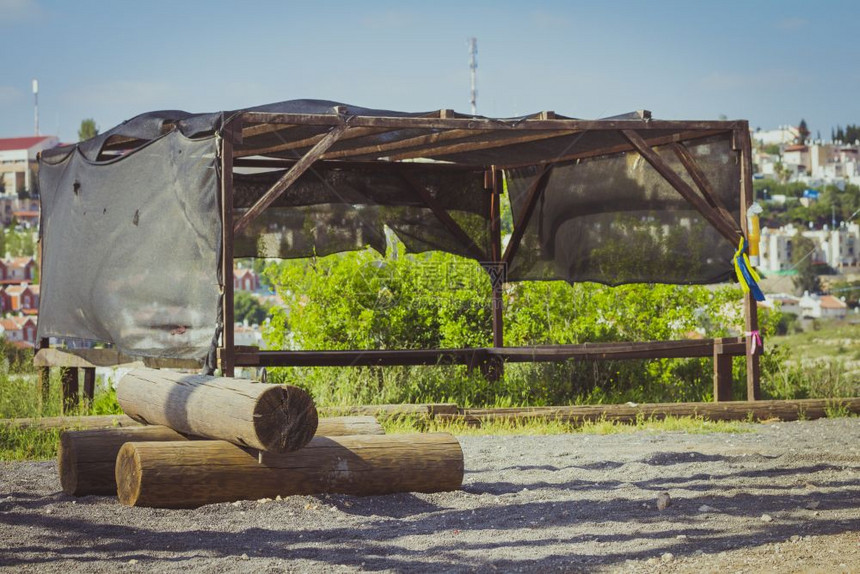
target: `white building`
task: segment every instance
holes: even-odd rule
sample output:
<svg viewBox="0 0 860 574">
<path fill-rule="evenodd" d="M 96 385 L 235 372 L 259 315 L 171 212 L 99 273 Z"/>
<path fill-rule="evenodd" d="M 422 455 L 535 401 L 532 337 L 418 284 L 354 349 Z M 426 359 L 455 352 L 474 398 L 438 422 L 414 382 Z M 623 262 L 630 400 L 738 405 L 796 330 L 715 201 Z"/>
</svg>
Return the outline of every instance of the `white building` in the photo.
<svg viewBox="0 0 860 574">
<path fill-rule="evenodd" d="M 826 226 L 819 230 L 801 230 L 801 236 L 812 240 L 815 245 L 814 251 L 808 255 L 813 263 L 826 264 L 837 270 L 847 267 L 857 266 L 860 261 L 860 226 L 856 223 L 843 224 L 835 229 L 830 229 Z M 760 269 L 767 272 L 791 270 L 794 247 L 793 240 L 798 230 L 794 225 L 788 225 L 778 229 L 762 228 L 760 243 Z"/>
<path fill-rule="evenodd" d="M 835 319 L 844 319 L 847 315 L 848 306 L 845 302 L 831 295 L 811 295 L 807 292 L 800 299 L 799 304 L 801 316 L 812 318 Z"/>
<path fill-rule="evenodd" d="M 55 147 L 60 143 L 56 136 L 31 136 L 33 137 L 0 138 L 0 181 L 5 189 L 4 194 L 9 195 L 15 195 L 23 191 L 30 192 L 34 191 L 34 182 L 31 175 L 35 168 L 37 154 L 41 151 Z"/>
<path fill-rule="evenodd" d="M 774 130 L 757 130 L 750 133 L 753 140 L 763 145 L 788 145 L 798 140 L 799 136 L 799 131 L 797 127 L 791 126 L 781 126 Z"/>
</svg>

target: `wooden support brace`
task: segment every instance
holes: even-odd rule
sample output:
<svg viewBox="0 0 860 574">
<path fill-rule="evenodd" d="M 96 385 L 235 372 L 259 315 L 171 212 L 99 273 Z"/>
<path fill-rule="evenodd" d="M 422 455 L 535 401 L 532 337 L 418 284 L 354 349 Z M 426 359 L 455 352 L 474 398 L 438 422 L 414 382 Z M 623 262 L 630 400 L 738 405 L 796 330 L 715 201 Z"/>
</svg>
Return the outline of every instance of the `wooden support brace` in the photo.
<svg viewBox="0 0 860 574">
<path fill-rule="evenodd" d="M 277 182 L 241 217 L 234 223 L 234 233 L 239 234 L 272 203 L 282 195 L 287 188 L 291 185 L 345 133 L 349 127 L 346 123 L 341 123 L 336 126 L 312 148 Z"/>
<path fill-rule="evenodd" d="M 469 252 L 473 258 L 479 261 L 484 261 L 487 257 L 485 251 L 478 247 L 473 240 L 451 216 L 432 196 L 421 182 L 417 181 L 407 170 L 400 170 L 399 174 L 419 196 L 428 208 L 429 207 L 437 218 L 454 237 L 468 248 Z"/>
<path fill-rule="evenodd" d="M 519 217 L 515 224 L 513 232 L 502 258 L 503 263 L 509 266 L 518 248 L 526 228 L 539 199 L 548 184 L 553 165 L 548 163 L 538 175 L 528 191 Z"/>
<path fill-rule="evenodd" d="M 659 154 L 652 149 L 638 133 L 632 130 L 622 130 L 623 134 L 645 160 L 679 193 L 710 222 L 712 226 L 734 245 L 737 245 L 741 235 L 727 223 L 719 213 L 713 208 L 674 171 L 663 159 Z"/>
</svg>

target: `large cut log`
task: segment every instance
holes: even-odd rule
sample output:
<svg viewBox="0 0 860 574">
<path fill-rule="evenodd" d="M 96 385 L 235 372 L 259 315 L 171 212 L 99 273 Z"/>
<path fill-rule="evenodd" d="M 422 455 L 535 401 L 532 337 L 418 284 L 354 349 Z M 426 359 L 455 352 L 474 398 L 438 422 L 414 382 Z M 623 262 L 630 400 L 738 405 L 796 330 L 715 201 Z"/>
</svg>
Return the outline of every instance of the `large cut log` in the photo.
<svg viewBox="0 0 860 574">
<path fill-rule="evenodd" d="M 354 495 L 378 495 L 399 492 L 435 492 L 455 490 L 461 486 L 463 475 L 463 454 L 457 439 L 447 433 L 429 434 L 335 437 L 315 437 L 304 449 L 286 454 L 259 453 L 221 441 L 151 442 L 131 442 L 123 445 L 116 460 L 116 477 L 119 501 L 125 505 L 170 508 L 195 508 L 206 504 L 247 499 L 273 498 L 277 496 L 334 493 Z"/>
<path fill-rule="evenodd" d="M 318 422 L 318 415 L 313 401 L 304 390 L 291 386 L 273 385 L 242 379 L 196 375 L 149 369 L 136 369 L 123 376 L 117 387 L 117 401 L 128 416 L 145 424 L 154 424 L 166 426 L 183 434 L 228 441 L 238 445 L 274 452 L 286 452 L 302 448 L 315 434 Z"/>
<path fill-rule="evenodd" d="M 160 442 L 192 440 L 196 437 L 187 437 L 171 429 L 161 426 L 138 426 L 129 428 L 114 428 L 66 431 L 61 434 L 58 458 L 58 467 L 62 489 L 66 494 L 75 496 L 116 494 L 115 468 L 117 455 L 122 445 L 128 442 Z M 372 417 L 334 417 L 320 419 L 317 431 L 317 436 L 336 436 L 369 434 L 374 435 L 385 434 L 382 426 Z"/>
</svg>

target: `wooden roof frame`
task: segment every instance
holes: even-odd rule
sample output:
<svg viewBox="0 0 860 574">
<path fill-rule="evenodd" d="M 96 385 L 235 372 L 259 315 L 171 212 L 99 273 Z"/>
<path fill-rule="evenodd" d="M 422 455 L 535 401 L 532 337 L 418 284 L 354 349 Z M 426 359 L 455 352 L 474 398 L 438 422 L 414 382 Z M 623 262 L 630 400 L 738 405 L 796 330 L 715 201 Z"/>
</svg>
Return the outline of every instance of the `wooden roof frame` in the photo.
<svg viewBox="0 0 860 574">
<path fill-rule="evenodd" d="M 481 262 L 493 277 L 493 348 L 503 348 L 501 312 L 503 269 L 515 254 L 526 225 L 556 163 L 634 151 L 640 154 L 664 179 L 722 235 L 735 245 L 746 233 L 746 210 L 752 201 L 750 130 L 746 121 L 684 121 L 651 119 L 649 112 L 639 112 L 638 118 L 587 120 L 559 118 L 551 111 L 522 119 L 504 120 L 458 116 L 449 110 L 419 117 L 351 115 L 340 105 L 327 114 L 240 112 L 228 120 L 219 132 L 222 141 L 219 147 L 222 199 L 224 308 L 222 342 L 218 353 L 221 370 L 229 377 L 236 366 L 295 364 L 287 352 L 236 349 L 233 336 L 232 238 L 244 229 L 316 162 L 334 165 L 350 163 L 386 164 L 438 155 L 490 150 L 558 137 L 602 131 L 620 133 L 624 143 L 522 164 L 468 165 L 486 170 L 485 185 L 492 193 L 490 223 L 493 236 L 489 261 Z M 731 134 L 733 146 L 741 157 L 741 217 L 738 223 L 729 213 L 684 143 L 721 134 Z M 500 169 L 537 166 L 540 172 L 529 192 L 505 253 L 501 252 L 499 214 Z M 232 174 L 234 167 L 244 165 L 290 168 L 248 211 L 234 221 L 232 206 Z M 428 350 L 418 358 L 414 351 L 390 352 L 350 351 L 333 363 L 329 352 L 302 351 L 302 364 L 366 365 L 371 355 L 373 364 L 425 364 L 451 351 Z M 449 231 L 461 238 L 469 236 L 413 181 L 409 185 Z M 761 352 L 746 345 L 748 399 L 760 398 L 758 357 Z M 289 135 L 291 131 L 303 135 L 294 139 L 284 138 L 280 145 L 236 149 L 246 138 L 264 134 Z M 726 359 L 721 346 L 719 362 L 715 351 L 715 397 L 726 398 Z M 693 187 L 653 149 L 657 146 L 670 146 L 693 183 Z M 756 303 L 749 294 L 744 299 L 746 329 L 748 334 L 758 330 Z M 361 141 L 363 137 L 395 132 L 408 129 L 405 137 L 371 145 Z M 631 356 L 648 355 L 651 343 L 632 343 Z M 484 358 L 511 358 L 499 350 L 483 353 Z M 295 161 L 265 155 L 286 152 L 295 153 Z M 552 356 L 576 356 L 576 352 L 568 350 Z M 318 134 L 307 135 L 308 128 L 318 128 Z M 414 130 L 427 130 L 427 134 L 415 135 Z M 337 150 L 330 151 L 337 142 L 341 144 Z"/>
</svg>

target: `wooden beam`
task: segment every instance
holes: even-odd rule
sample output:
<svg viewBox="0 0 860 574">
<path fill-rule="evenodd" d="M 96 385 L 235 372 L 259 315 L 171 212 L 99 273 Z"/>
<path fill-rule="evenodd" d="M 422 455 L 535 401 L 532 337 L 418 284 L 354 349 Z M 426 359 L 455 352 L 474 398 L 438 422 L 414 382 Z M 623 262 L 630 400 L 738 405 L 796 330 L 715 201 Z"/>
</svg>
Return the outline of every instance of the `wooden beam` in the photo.
<svg viewBox="0 0 860 574">
<path fill-rule="evenodd" d="M 221 180 L 221 220 L 222 227 L 221 262 L 222 294 L 221 305 L 222 315 L 221 352 L 218 358 L 219 366 L 222 374 L 229 377 L 234 375 L 234 313 L 233 256 L 234 234 L 233 211 L 234 196 L 233 183 L 233 164 L 235 136 L 236 130 L 241 134 L 242 125 L 241 118 L 225 126 L 221 144 L 220 172 Z"/>
<path fill-rule="evenodd" d="M 529 221 L 540 197 L 548 184 L 553 164 L 546 164 L 537 176 L 527 192 L 520 215 L 514 226 L 513 232 L 502 257 L 503 263 L 509 267 L 522 239 Z"/>
<path fill-rule="evenodd" d="M 115 349 L 73 349 L 41 348 L 34 357 L 34 365 L 41 368 L 58 367 L 90 368 L 126 365 L 140 365 L 152 368 L 183 369 L 199 369 L 202 365 L 201 360 L 189 359 L 135 357 L 124 354 Z"/>
<path fill-rule="evenodd" d="M 493 149 L 572 135 L 579 133 L 575 131 L 559 131 L 521 135 L 512 133 L 510 137 L 467 142 L 440 146 L 429 146 L 410 151 L 388 156 L 390 161 L 398 161 L 436 156 L 449 155 Z"/>
<path fill-rule="evenodd" d="M 350 116 L 350 126 L 355 127 L 383 127 L 397 129 L 458 129 L 481 130 L 572 130 L 576 131 L 589 130 L 621 130 L 632 129 L 648 131 L 667 130 L 714 130 L 731 131 L 739 127 L 744 122 L 736 121 L 690 121 L 626 119 L 588 120 L 556 119 L 517 119 L 507 120 L 501 119 L 459 118 L 402 117 L 367 116 Z M 258 112 L 244 112 L 241 117 L 249 124 L 263 124 L 272 123 L 306 125 L 335 126 L 341 122 L 340 118 L 331 114 L 285 114 Z"/>
<path fill-rule="evenodd" d="M 473 137 L 477 134 L 489 133 L 489 130 L 464 130 L 448 130 L 425 135 L 407 138 L 391 142 L 341 150 L 326 153 L 323 159 L 335 159 L 350 158 L 368 155 L 377 155 L 396 150 L 420 146 L 430 145 L 442 142 Z"/>
<path fill-rule="evenodd" d="M 733 218 L 723 202 L 715 192 L 709 180 L 692 155 L 687 147 L 678 142 L 672 142 L 670 146 L 695 183 L 704 198 L 732 227 L 739 236 L 743 233 L 739 225 Z"/>
<path fill-rule="evenodd" d="M 421 182 L 416 180 L 409 172 L 401 168 L 398 173 L 418 195 L 428 208 L 429 207 L 436 217 L 457 240 L 466 245 L 471 256 L 478 261 L 484 261 L 487 257 L 486 252 L 474 243 L 474 241 L 439 203 L 434 199 Z"/>
<path fill-rule="evenodd" d="M 741 236 L 728 224 L 718 212 L 714 209 L 675 172 L 663 159 L 658 153 L 653 150 L 637 132 L 630 130 L 622 130 L 623 134 L 645 160 L 679 193 L 710 222 L 712 226 L 734 245 L 736 245 Z"/>
<path fill-rule="evenodd" d="M 66 413 L 72 411 L 77 407 L 79 399 L 79 378 L 78 369 L 73 367 L 65 367 L 61 369 L 61 412 Z"/>
<path fill-rule="evenodd" d="M 504 169 L 514 169 L 552 163 L 562 163 L 627 152 L 636 151 L 630 142 L 588 150 L 571 154 L 561 155 L 551 161 L 536 163 L 532 161 L 501 166 Z M 644 138 L 649 146 L 665 145 L 674 141 L 678 142 L 689 141 L 711 137 L 716 135 L 730 133 L 725 130 L 700 130 L 680 132 L 665 136 Z"/>
<path fill-rule="evenodd" d="M 234 157 L 243 157 L 276 153 L 307 148 L 318 144 L 329 132 L 323 132 L 323 133 L 297 140 L 286 140 L 279 144 L 262 148 L 244 149 L 234 151 Z M 387 132 L 396 131 L 389 128 L 359 128 L 351 130 L 348 134 L 341 137 L 339 141 L 354 139 Z"/>
<path fill-rule="evenodd" d="M 753 194 L 751 144 L 748 126 L 741 129 L 736 130 L 736 137 L 740 140 L 741 162 L 741 180 L 740 185 L 741 203 L 740 219 L 744 237 L 748 237 L 747 220 L 747 210 L 754 200 Z M 764 350 L 748 343 L 746 352 L 747 400 L 761 400 L 760 371 L 760 355 Z M 748 341 L 752 338 L 748 333 L 759 333 L 759 328 L 757 307 L 758 303 L 751 292 L 746 292 L 744 296 L 744 311 L 745 325 Z"/>
<path fill-rule="evenodd" d="M 724 352 L 723 345 L 719 345 L 715 344 L 713 352 L 713 400 L 719 402 L 732 400 L 732 355 Z"/>
<path fill-rule="evenodd" d="M 233 233 L 238 234 L 242 231 L 289 187 L 349 129 L 347 123 L 339 123 L 312 148 L 277 182 L 249 209 L 235 222 Z"/>
<path fill-rule="evenodd" d="M 494 268 L 491 275 L 492 287 L 492 314 L 493 346 L 499 348 L 504 346 L 503 313 L 503 296 L 504 282 L 506 271 L 505 264 L 502 258 L 501 239 L 501 172 L 493 167 L 490 172 L 492 194 L 490 208 L 490 228 L 492 264 Z M 498 373 L 499 378 L 502 373 Z"/>
</svg>

